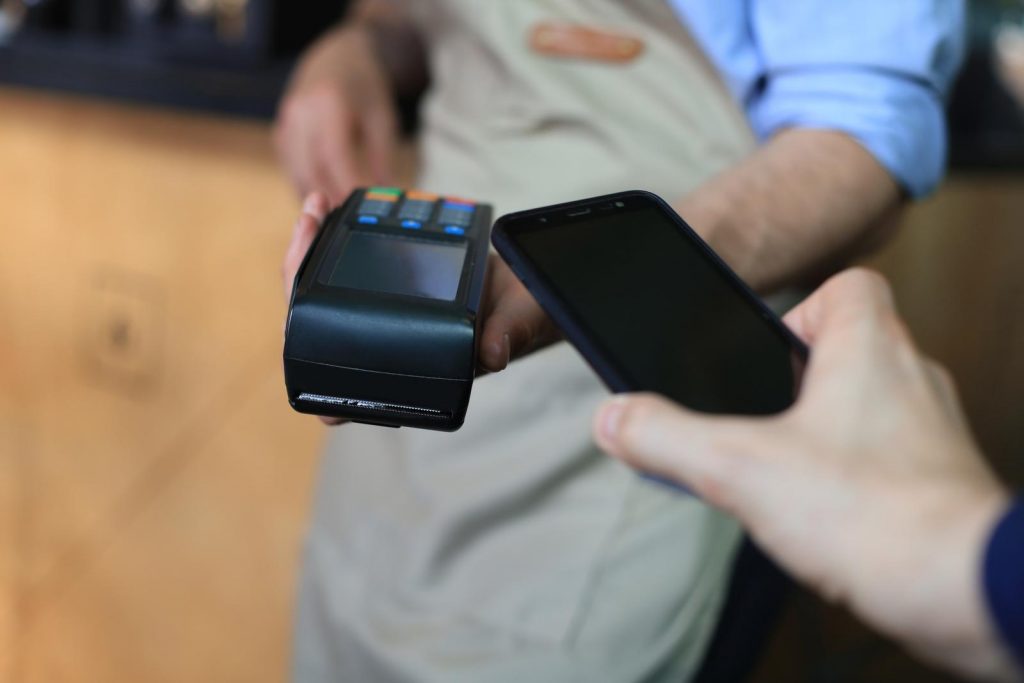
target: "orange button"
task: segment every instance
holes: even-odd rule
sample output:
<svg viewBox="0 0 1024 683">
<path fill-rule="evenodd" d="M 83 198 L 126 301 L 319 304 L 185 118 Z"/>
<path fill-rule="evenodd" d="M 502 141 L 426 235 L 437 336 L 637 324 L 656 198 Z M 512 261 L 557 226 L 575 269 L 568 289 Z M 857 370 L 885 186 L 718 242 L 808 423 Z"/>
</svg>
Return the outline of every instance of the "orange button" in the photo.
<svg viewBox="0 0 1024 683">
<path fill-rule="evenodd" d="M 459 197 L 445 196 L 445 202 L 455 204 L 467 206 L 475 206 L 477 202 Z"/>
<path fill-rule="evenodd" d="M 406 197 L 408 200 L 431 201 L 431 202 L 435 201 L 440 197 L 436 194 L 417 190 L 411 190 L 407 192 Z"/>
<path fill-rule="evenodd" d="M 368 193 L 365 195 L 365 199 L 372 200 L 376 200 L 388 202 L 397 202 L 398 197 L 389 194 L 373 193 Z"/>
</svg>

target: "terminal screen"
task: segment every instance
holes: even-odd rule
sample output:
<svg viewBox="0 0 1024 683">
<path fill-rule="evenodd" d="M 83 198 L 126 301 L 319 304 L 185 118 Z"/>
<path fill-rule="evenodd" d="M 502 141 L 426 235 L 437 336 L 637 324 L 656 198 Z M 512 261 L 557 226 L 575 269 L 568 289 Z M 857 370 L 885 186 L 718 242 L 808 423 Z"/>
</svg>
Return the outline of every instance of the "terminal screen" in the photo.
<svg viewBox="0 0 1024 683">
<path fill-rule="evenodd" d="M 328 280 L 328 285 L 391 294 L 453 301 L 457 295 L 467 248 L 465 243 L 449 243 L 354 230 L 350 232 Z"/>
</svg>

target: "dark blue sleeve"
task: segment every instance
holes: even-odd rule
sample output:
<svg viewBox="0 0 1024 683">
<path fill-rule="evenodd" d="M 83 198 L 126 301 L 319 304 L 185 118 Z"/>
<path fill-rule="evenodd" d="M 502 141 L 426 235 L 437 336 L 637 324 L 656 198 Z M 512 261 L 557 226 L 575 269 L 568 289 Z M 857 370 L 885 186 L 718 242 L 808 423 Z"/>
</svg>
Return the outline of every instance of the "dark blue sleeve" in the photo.
<svg viewBox="0 0 1024 683">
<path fill-rule="evenodd" d="M 1024 667 L 1024 498 L 1019 498 L 997 525 L 989 541 L 984 560 L 984 576 L 985 592 L 991 615 L 1005 642 L 1021 666 Z"/>
</svg>

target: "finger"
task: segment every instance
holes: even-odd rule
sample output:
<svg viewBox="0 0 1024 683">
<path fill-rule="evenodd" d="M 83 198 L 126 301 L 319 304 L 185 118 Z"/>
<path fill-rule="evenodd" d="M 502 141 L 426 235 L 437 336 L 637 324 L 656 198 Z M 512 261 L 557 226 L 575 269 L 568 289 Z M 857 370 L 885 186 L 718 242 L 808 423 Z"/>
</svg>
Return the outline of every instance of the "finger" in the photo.
<svg viewBox="0 0 1024 683">
<path fill-rule="evenodd" d="M 286 300 L 290 300 L 295 276 L 330 208 L 328 199 L 320 193 L 310 193 L 303 202 L 302 213 L 296 223 L 291 242 L 288 248 L 282 270 L 284 282 Z M 335 426 L 343 424 L 348 421 L 340 418 L 319 416 L 320 421 L 327 426 Z"/>
<path fill-rule="evenodd" d="M 929 359 L 923 359 L 924 365 L 932 385 L 937 392 L 944 397 L 952 397 L 956 395 L 955 383 L 950 372 L 944 367 Z"/>
<path fill-rule="evenodd" d="M 303 214 L 296 222 L 292 238 L 286 253 L 282 268 L 282 275 L 286 301 L 290 300 L 296 274 L 317 232 L 318 224 L 310 214 Z"/>
<path fill-rule="evenodd" d="M 333 171 L 330 170 L 325 162 L 318 159 L 314 162 L 311 170 L 312 174 L 312 181 L 310 185 L 310 192 L 314 191 L 329 197 L 331 202 L 338 203 L 344 199 L 344 185 L 334 177 Z"/>
<path fill-rule="evenodd" d="M 304 160 L 302 151 L 298 149 L 282 148 L 279 155 L 286 174 L 300 197 L 307 195 L 316 183 L 313 177 L 313 167 L 311 163 Z"/>
<path fill-rule="evenodd" d="M 498 308 L 499 301 L 510 283 L 505 276 L 508 268 L 501 259 L 494 254 L 489 254 L 480 312 L 484 321 L 478 346 L 478 364 L 484 371 L 499 372 L 507 366 L 511 358 L 511 342 L 495 324 L 488 324 L 494 311 Z"/>
<path fill-rule="evenodd" d="M 786 315 L 784 321 L 798 336 L 811 346 L 815 345 L 824 332 L 836 329 L 866 317 L 876 319 L 885 316 L 895 316 L 895 307 L 892 292 L 887 282 L 881 275 L 863 268 L 854 268 L 842 272 L 828 280 L 805 300 Z"/>
<path fill-rule="evenodd" d="M 281 133 L 277 135 L 279 154 L 284 161 L 288 174 L 303 195 L 313 191 L 321 192 L 336 203 L 340 203 L 356 184 L 355 166 L 352 156 L 352 120 L 341 105 L 335 102 L 335 97 L 324 94 L 317 97 L 315 101 L 307 102 L 302 109 L 292 109 L 290 115 L 281 125 Z"/>
<path fill-rule="evenodd" d="M 595 438 L 600 447 L 632 467 L 675 481 L 691 489 L 711 504 L 731 511 L 735 510 L 737 495 L 755 475 L 759 460 L 753 456 L 765 447 L 766 431 L 765 422 L 759 430 L 752 429 L 743 419 L 694 414 L 658 396 L 642 394 L 616 397 L 605 403 L 596 414 L 593 427 Z"/>
<path fill-rule="evenodd" d="M 374 182 L 383 185 L 391 185 L 393 177 L 393 166 L 397 141 L 397 122 L 392 108 L 385 106 L 379 106 L 371 109 L 364 113 L 362 121 L 367 162 Z"/>
<path fill-rule="evenodd" d="M 326 200 L 321 194 L 311 194 L 304 204 L 303 211 L 295 225 L 291 241 L 287 249 L 282 269 L 282 274 L 286 300 L 290 300 L 295 276 L 319 229 L 321 223 L 326 214 Z"/>
<path fill-rule="evenodd" d="M 316 167 L 324 183 L 323 192 L 336 204 L 341 203 L 356 186 L 360 185 L 360 176 L 356 161 L 354 139 L 356 133 L 354 120 L 350 113 L 339 106 L 337 113 L 328 119 L 332 124 L 323 128 L 317 141 L 316 156 L 317 160 Z"/>
<path fill-rule="evenodd" d="M 288 99 L 281 108 L 273 135 L 274 146 L 289 178 L 297 189 L 300 196 L 304 196 L 317 187 L 320 183 L 315 176 L 315 154 L 316 146 L 314 137 L 317 129 L 316 121 L 309 116 L 309 107 L 299 100 Z"/>
<path fill-rule="evenodd" d="M 321 193 L 313 192 L 306 196 L 303 203 L 303 213 L 311 215 L 315 220 L 320 225 L 325 219 L 330 209 L 331 204 L 328 198 Z"/>
<path fill-rule="evenodd" d="M 557 338 L 557 334 L 551 321 L 525 288 L 518 282 L 495 284 L 489 295 L 493 298 L 492 306 L 485 320 L 481 337 L 479 359 L 482 366 L 488 371 L 495 372 L 503 370 L 512 359 L 523 355 Z"/>
<path fill-rule="evenodd" d="M 931 384 L 947 414 L 946 418 L 951 420 L 959 427 L 965 430 L 970 430 L 956 387 L 954 378 L 948 369 L 929 359 L 924 359 L 925 370 Z"/>
</svg>

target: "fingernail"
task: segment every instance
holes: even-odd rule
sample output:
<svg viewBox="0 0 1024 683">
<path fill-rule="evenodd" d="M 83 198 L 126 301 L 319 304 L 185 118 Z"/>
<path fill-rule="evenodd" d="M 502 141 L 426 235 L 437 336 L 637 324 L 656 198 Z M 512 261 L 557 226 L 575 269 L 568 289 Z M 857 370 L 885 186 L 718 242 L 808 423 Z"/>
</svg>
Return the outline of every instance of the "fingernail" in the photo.
<svg viewBox="0 0 1024 683">
<path fill-rule="evenodd" d="M 309 195 L 305 200 L 303 204 L 303 212 L 308 214 L 317 215 L 319 207 L 316 195 Z"/>
<path fill-rule="evenodd" d="M 495 359 L 504 359 L 502 365 L 495 370 L 501 370 L 508 366 L 510 359 L 510 337 L 506 334 L 499 343 L 492 346 L 492 349 Z M 499 360 L 499 364 L 503 361 Z"/>
<path fill-rule="evenodd" d="M 599 422 L 601 436 L 609 442 L 613 442 L 617 439 L 623 415 L 625 411 L 625 403 L 624 399 L 614 398 L 606 404 L 602 410 Z"/>
</svg>

